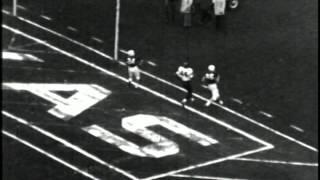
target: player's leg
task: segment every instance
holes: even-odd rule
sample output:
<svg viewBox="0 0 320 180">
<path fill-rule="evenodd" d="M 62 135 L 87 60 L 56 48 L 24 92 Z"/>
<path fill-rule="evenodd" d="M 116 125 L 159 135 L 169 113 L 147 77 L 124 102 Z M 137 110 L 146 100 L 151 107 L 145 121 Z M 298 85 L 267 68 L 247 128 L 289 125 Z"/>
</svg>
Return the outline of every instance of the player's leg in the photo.
<svg viewBox="0 0 320 180">
<path fill-rule="evenodd" d="M 137 82 L 140 81 L 140 71 L 136 66 L 133 71 L 133 75 L 135 78 L 135 79 Z M 134 84 L 135 88 L 139 87 L 135 84 L 135 86 Z"/>
<path fill-rule="evenodd" d="M 211 96 L 206 103 L 205 106 L 207 106 L 207 107 L 211 105 L 212 102 L 215 97 L 215 91 L 214 93 L 215 89 L 215 85 L 211 84 L 210 85 L 209 83 L 208 88 L 211 94 Z"/>
<path fill-rule="evenodd" d="M 132 68 L 129 67 L 128 70 L 128 76 L 129 76 L 128 80 L 128 84 L 131 85 L 133 80 L 133 73 Z"/>
</svg>

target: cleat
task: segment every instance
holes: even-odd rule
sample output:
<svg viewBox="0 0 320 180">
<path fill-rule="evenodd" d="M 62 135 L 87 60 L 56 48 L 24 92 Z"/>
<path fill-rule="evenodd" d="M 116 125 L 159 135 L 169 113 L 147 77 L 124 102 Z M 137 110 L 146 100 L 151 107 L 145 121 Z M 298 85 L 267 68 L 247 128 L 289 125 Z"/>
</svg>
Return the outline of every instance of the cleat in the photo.
<svg viewBox="0 0 320 180">
<path fill-rule="evenodd" d="M 204 105 L 207 107 L 209 107 L 211 105 L 211 101 L 209 101 Z"/>
<path fill-rule="evenodd" d="M 185 104 L 187 101 L 188 100 L 184 98 L 181 102 L 183 103 L 181 104 Z"/>
</svg>

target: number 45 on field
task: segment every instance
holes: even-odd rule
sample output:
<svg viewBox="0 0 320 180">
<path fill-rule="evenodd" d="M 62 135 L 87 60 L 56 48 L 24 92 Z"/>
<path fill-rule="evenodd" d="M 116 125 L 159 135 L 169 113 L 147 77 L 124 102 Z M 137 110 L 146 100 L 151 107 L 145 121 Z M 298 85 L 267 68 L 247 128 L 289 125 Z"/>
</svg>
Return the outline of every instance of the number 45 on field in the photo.
<svg viewBox="0 0 320 180">
<path fill-rule="evenodd" d="M 218 143 L 218 141 L 212 138 L 173 120 L 167 117 L 141 114 L 130 116 L 122 119 L 122 127 L 126 130 L 135 134 L 151 142 L 151 144 L 141 147 L 97 125 L 86 126 L 81 129 L 92 135 L 108 143 L 116 146 L 123 151 L 136 156 L 143 157 L 161 158 L 179 153 L 180 150 L 178 144 L 151 130 L 147 127 L 156 126 L 161 126 L 194 142 L 202 146 L 209 146 Z M 51 102 L 56 105 L 54 107 L 48 110 L 48 113 L 66 121 L 78 115 L 87 109 L 109 96 L 112 92 L 102 87 L 94 84 L 55 84 L 33 83 L 3 83 L 3 87 L 21 91 L 27 91 Z M 55 92 L 66 91 L 76 92 L 68 98 L 64 98 Z"/>
</svg>

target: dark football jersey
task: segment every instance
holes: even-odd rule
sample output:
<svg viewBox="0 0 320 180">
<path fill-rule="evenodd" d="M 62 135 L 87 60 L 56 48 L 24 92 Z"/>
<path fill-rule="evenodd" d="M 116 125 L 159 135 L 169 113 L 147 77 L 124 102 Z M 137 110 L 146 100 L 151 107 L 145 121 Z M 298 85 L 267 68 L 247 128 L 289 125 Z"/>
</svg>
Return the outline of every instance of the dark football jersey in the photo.
<svg viewBox="0 0 320 180">
<path fill-rule="evenodd" d="M 127 65 L 130 67 L 134 67 L 139 65 L 140 60 L 138 58 L 134 57 L 127 57 Z"/>
<path fill-rule="evenodd" d="M 218 74 L 215 72 L 208 72 L 208 74 L 207 72 L 203 78 L 205 83 L 210 84 L 218 83 L 220 78 Z"/>
</svg>

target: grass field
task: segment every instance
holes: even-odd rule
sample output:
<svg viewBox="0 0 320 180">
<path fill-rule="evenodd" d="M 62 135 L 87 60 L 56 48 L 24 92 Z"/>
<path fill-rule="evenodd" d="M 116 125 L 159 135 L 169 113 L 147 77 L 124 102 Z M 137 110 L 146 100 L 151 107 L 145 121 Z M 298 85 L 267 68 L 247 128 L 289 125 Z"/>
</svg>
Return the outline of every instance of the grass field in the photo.
<svg viewBox="0 0 320 180">
<path fill-rule="evenodd" d="M 39 60 L 28 59 L 20 61 L 3 58 L 3 103 L 3 179 L 10 179 L 144 179 L 215 179 L 312 180 L 318 178 L 317 86 L 317 30 L 315 1 L 292 2 L 288 1 L 260 1 L 243 0 L 238 10 L 228 12 L 225 32 L 215 31 L 214 22 L 201 26 L 195 20 L 192 29 L 183 29 L 181 17 L 177 16 L 176 21 L 166 24 L 162 1 L 126 0 L 121 1 L 120 48 L 126 50 L 133 48 L 144 61 L 142 79 L 138 89 L 127 86 L 127 69 L 124 63 L 125 55 L 120 52 L 120 59 L 117 63 L 112 58 L 114 35 L 114 1 L 82 1 L 78 0 L 41 2 L 25 0 L 18 5 L 18 17 L 10 16 L 11 3 L 7 0 L 3 2 L 2 50 L 31 55 Z M 161 158 L 154 158 L 140 150 L 152 144 L 138 131 L 130 132 L 128 128 L 133 128 L 140 120 L 126 126 L 123 120 L 136 115 L 147 115 L 158 118 L 159 124 L 148 126 L 144 124 L 139 125 L 150 130 L 155 137 L 160 134 L 179 149 L 176 153 L 168 146 L 150 150 L 160 153 L 172 153 Z M 200 78 L 210 63 L 215 64 L 223 78 L 220 87 L 225 105 L 214 104 L 208 108 L 203 106 L 210 93 L 201 86 Z M 174 75 L 176 68 L 188 58 L 197 75 L 193 81 L 196 101 L 183 108 L 180 103 L 185 93 Z M 161 117 L 166 117 L 181 125 L 190 128 L 212 140 L 210 145 L 201 145 L 198 135 L 193 134 L 187 138 L 167 127 L 174 127 Z M 86 129 L 94 124 L 109 132 L 126 140 L 119 145 L 112 144 L 109 136 L 96 137 Z M 81 98 L 86 98 L 94 104 L 82 103 Z"/>
</svg>

